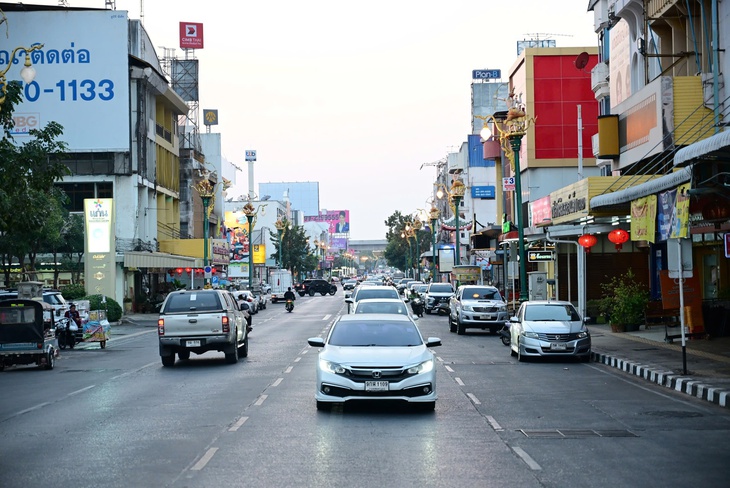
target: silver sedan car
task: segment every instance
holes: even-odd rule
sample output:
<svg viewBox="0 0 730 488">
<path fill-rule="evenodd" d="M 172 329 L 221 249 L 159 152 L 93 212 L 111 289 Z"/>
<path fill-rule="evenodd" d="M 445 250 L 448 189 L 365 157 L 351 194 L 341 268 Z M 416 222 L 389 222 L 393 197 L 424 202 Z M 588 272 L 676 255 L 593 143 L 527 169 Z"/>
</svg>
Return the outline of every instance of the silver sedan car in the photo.
<svg viewBox="0 0 730 488">
<path fill-rule="evenodd" d="M 574 357 L 586 361 L 590 361 L 591 347 L 591 339 L 590 334 L 584 322 L 572 304 L 566 301 L 528 301 L 521 304 L 516 316 L 510 318 L 511 356 L 517 356 L 519 361 L 523 361 L 530 357 Z"/>
</svg>

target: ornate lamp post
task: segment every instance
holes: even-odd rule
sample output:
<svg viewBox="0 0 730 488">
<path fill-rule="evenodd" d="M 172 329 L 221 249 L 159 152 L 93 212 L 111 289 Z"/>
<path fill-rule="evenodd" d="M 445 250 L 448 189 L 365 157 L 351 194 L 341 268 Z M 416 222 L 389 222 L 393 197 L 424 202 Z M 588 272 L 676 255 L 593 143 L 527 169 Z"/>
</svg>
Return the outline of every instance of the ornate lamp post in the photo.
<svg viewBox="0 0 730 488">
<path fill-rule="evenodd" d="M 432 205 L 429 215 L 432 227 L 432 280 L 435 281 L 436 279 L 436 226 L 438 222 L 440 215 L 439 209 Z"/>
<path fill-rule="evenodd" d="M 410 240 L 411 234 L 412 236 L 412 231 L 409 224 L 407 222 L 405 229 L 401 233 L 401 237 L 407 241 L 408 245 L 408 259 L 406 263 L 407 267 L 407 276 L 411 278 L 412 272 L 412 245 Z"/>
<path fill-rule="evenodd" d="M 277 264 L 279 268 L 283 268 L 283 235 L 287 225 L 286 221 L 280 218 L 276 220 L 274 225 L 277 230 L 278 237 L 279 241 L 279 258 Z"/>
<path fill-rule="evenodd" d="M 16 53 L 22 50 L 25 54 L 24 66 L 20 72 L 20 76 L 27 85 L 35 79 L 36 72 L 32 65 L 30 54 L 31 52 L 42 49 L 45 45 L 41 44 L 35 44 L 28 48 L 24 47 L 16 47 L 11 53 L 7 67 L 0 71 L 0 84 L 1 88 L 0 99 L 0 105 L 4 103 L 7 95 L 7 85 L 6 74 L 14 64 Z"/>
<path fill-rule="evenodd" d="M 460 235 L 459 212 L 459 207 L 461 200 L 464 196 L 466 188 L 463 182 L 459 179 L 455 178 L 450 189 L 446 189 L 444 185 L 439 183 L 440 188 L 437 192 L 438 199 L 447 196 L 453 212 L 455 219 L 456 234 L 455 239 L 455 264 L 460 266 Z"/>
<path fill-rule="evenodd" d="M 258 211 L 265 207 L 267 205 L 259 205 L 256 209 L 249 201 L 243 208 L 243 212 L 247 219 L 248 223 L 249 258 L 249 290 L 253 290 L 253 240 L 252 242 L 253 234 L 253 230 L 257 217 Z"/>
<path fill-rule="evenodd" d="M 482 139 L 486 141 L 492 137 L 493 133 L 487 123 L 491 120 L 496 130 L 501 148 L 510 162 L 515 178 L 515 193 L 516 215 L 518 234 L 520 282 L 520 302 L 527 300 L 528 295 L 524 232 L 524 224 L 522 210 L 521 175 L 519 157 L 522 138 L 526 133 L 530 126 L 534 124 L 535 118 L 527 118 L 521 97 L 516 97 L 513 91 L 510 95 L 511 105 L 503 117 L 486 116 L 488 117 L 476 116 L 484 121 L 484 126 L 480 134 Z"/>
<path fill-rule="evenodd" d="M 203 205 L 204 223 L 203 233 L 204 237 L 204 251 L 203 264 L 206 269 L 209 265 L 208 260 L 209 215 L 212 210 L 211 202 L 215 200 L 215 185 L 207 179 L 203 179 L 195 185 L 193 187 L 198 193 L 202 200 Z M 205 278 L 205 285 L 209 286 L 209 278 Z"/>
</svg>

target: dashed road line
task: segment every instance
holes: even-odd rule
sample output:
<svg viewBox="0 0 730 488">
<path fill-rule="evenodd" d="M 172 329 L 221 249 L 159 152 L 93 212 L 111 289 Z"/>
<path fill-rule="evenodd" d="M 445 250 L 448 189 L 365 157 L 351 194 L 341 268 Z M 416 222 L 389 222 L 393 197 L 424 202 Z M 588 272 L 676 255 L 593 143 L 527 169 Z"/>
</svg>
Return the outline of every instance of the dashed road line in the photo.
<svg viewBox="0 0 730 488">
<path fill-rule="evenodd" d="M 261 394 L 263 395 L 260 395 L 256 402 L 253 404 L 256 406 L 261 406 L 268 397 L 269 396 L 265 394 Z"/>
<path fill-rule="evenodd" d="M 490 416 L 486 416 L 486 418 L 489 423 L 493 429 L 493 430 L 498 431 L 503 431 L 503 428 L 498 424 L 494 418 Z"/>
<path fill-rule="evenodd" d="M 289 368 L 288 366 L 284 372 L 286 374 L 290 373 L 292 371 L 293 367 L 294 366 L 289 366 Z"/>
<path fill-rule="evenodd" d="M 481 403 L 475 395 L 471 393 L 467 393 L 467 395 L 472 401 L 475 405 L 480 405 Z"/>
<path fill-rule="evenodd" d="M 298 357 L 294 359 L 294 362 L 299 362 L 301 359 L 301 357 Z"/>
<path fill-rule="evenodd" d="M 437 361 L 442 362 L 443 362 L 443 359 L 441 357 L 437 356 L 436 357 Z"/>
<path fill-rule="evenodd" d="M 281 377 L 276 380 L 275 381 L 271 386 L 273 387 L 277 387 L 283 380 Z"/>
<path fill-rule="evenodd" d="M 322 320 L 325 321 L 325 320 L 329 320 L 331 318 L 331 314 L 328 314 L 324 316 Z"/>
<path fill-rule="evenodd" d="M 97 385 L 91 385 L 89 386 L 88 386 L 79 390 L 77 390 L 66 395 L 66 397 L 70 397 L 81 393 L 91 389 L 95 387 Z"/>
<path fill-rule="evenodd" d="M 212 458 L 219 448 L 210 448 L 204 455 L 190 470 L 197 471 L 202 470 Z"/>
<path fill-rule="evenodd" d="M 538 471 L 542 469 L 540 465 L 529 456 L 522 448 L 518 447 L 512 447 L 513 451 L 526 463 L 531 470 Z"/>
<path fill-rule="evenodd" d="M 465 386 L 464 382 L 458 377 L 455 377 L 454 379 L 457 384 L 461 386 Z"/>
<path fill-rule="evenodd" d="M 453 373 L 454 371 L 450 366 L 446 365 L 445 368 L 448 372 Z"/>
<path fill-rule="evenodd" d="M 229 432 L 235 432 L 247 421 L 249 417 L 241 417 L 238 421 L 229 428 Z"/>
</svg>

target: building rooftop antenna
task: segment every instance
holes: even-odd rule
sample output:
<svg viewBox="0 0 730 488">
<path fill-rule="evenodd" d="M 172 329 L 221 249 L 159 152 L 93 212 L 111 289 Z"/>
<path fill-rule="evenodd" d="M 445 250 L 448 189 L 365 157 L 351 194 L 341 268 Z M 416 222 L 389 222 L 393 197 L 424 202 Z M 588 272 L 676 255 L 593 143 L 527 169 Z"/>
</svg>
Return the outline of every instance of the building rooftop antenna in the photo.
<svg viewBox="0 0 730 488">
<path fill-rule="evenodd" d="M 556 33 L 541 33 L 527 33 L 522 35 L 529 36 L 524 40 L 534 40 L 536 41 L 549 39 L 553 37 L 573 37 L 573 35 L 562 34 Z"/>
</svg>

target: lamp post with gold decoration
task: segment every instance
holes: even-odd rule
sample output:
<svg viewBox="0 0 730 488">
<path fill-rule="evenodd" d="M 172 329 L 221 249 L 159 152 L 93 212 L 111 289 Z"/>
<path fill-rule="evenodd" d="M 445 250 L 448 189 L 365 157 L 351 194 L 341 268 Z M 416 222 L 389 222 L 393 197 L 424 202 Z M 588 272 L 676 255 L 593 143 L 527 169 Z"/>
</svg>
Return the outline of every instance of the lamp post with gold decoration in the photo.
<svg viewBox="0 0 730 488">
<path fill-rule="evenodd" d="M 267 205 L 260 205 L 256 207 L 249 201 L 244 206 L 242 210 L 247 219 L 248 225 L 249 258 L 249 290 L 253 290 L 253 240 L 252 242 L 253 234 L 253 230 L 257 217 L 258 211 L 265 207 Z"/>
<path fill-rule="evenodd" d="M 420 280 L 421 271 L 420 260 L 419 239 L 418 233 L 421 228 L 423 224 L 417 216 L 414 220 L 406 223 L 406 233 L 407 237 L 413 237 L 415 241 L 415 249 L 416 271 L 415 280 Z"/>
<path fill-rule="evenodd" d="M 278 264 L 279 268 L 283 268 L 283 235 L 287 225 L 286 221 L 280 218 L 276 220 L 274 225 L 277 230 L 278 237 L 279 241 L 279 255 Z"/>
<path fill-rule="evenodd" d="M 204 227 L 203 229 L 204 243 L 203 264 L 206 269 L 209 265 L 208 260 L 208 246 L 209 224 L 209 215 L 212 209 L 211 203 L 214 202 L 215 196 L 215 185 L 209 179 L 203 179 L 191 188 L 197 191 L 202 200 L 203 206 Z M 206 286 L 209 286 L 209 282 L 210 278 L 204 278 Z"/>
<path fill-rule="evenodd" d="M 24 67 L 20 71 L 20 76 L 27 85 L 34 80 L 36 73 L 35 69 L 32 67 L 31 52 L 42 49 L 45 45 L 41 44 L 34 44 L 29 48 L 20 46 L 15 48 L 10 55 L 7 67 L 0 71 L 0 105 L 2 105 L 6 99 L 8 86 L 7 84 L 6 75 L 16 60 L 15 58 L 17 53 L 21 51 L 25 53 Z"/>
<path fill-rule="evenodd" d="M 432 281 L 436 281 L 436 226 L 438 222 L 440 215 L 438 208 L 432 206 L 429 213 L 429 217 L 431 222 L 432 240 Z"/>
<path fill-rule="evenodd" d="M 466 188 L 463 182 L 459 179 L 455 177 L 450 188 L 446 189 L 445 185 L 439 182 L 439 188 L 437 192 L 437 197 L 440 198 L 447 196 L 455 218 L 456 235 L 455 238 L 455 264 L 460 266 L 460 235 L 459 212 L 459 208 L 461 200 L 464 196 Z"/>
<path fill-rule="evenodd" d="M 525 251 L 524 232 L 525 222 L 523 221 L 520 162 L 521 139 L 535 122 L 536 118 L 526 116 L 525 108 L 521 100 L 521 96 L 515 96 L 514 91 L 509 94 L 510 104 L 508 111 L 488 116 L 474 116 L 484 121 L 484 125 L 480 133 L 482 140 L 487 141 L 493 136 L 497 136 L 501 147 L 509 161 L 515 177 L 515 200 L 518 235 L 520 283 L 520 303 L 528 299 L 527 266 Z M 496 131 L 492 131 L 487 123 L 492 123 Z"/>
</svg>

